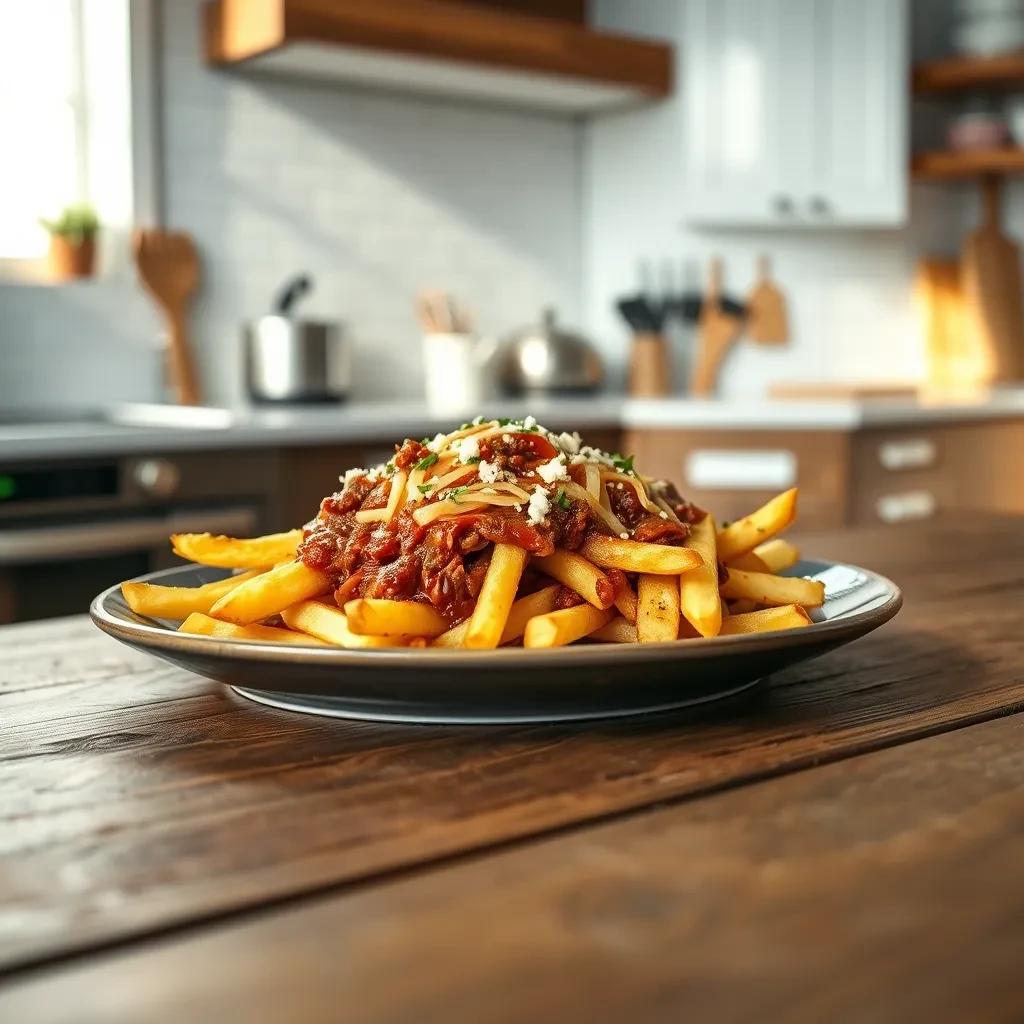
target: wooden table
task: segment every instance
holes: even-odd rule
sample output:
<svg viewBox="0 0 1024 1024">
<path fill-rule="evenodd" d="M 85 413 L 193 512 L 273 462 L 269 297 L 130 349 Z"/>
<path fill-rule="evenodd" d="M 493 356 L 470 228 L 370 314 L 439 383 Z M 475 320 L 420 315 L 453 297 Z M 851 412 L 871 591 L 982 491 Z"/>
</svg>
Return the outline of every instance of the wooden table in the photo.
<svg viewBox="0 0 1024 1024">
<path fill-rule="evenodd" d="M 701 711 L 579 726 L 460 728 L 379 726 L 297 716 L 248 703 L 219 686 L 117 645 L 81 617 L 0 630 L 0 1021 L 448 1021 L 1019 1021 L 1024 1018 L 1024 717 L 1024 519 L 970 517 L 961 522 L 807 537 L 805 550 L 868 564 L 904 586 L 906 607 L 888 627 L 815 663 L 779 674 L 753 699 Z"/>
</svg>

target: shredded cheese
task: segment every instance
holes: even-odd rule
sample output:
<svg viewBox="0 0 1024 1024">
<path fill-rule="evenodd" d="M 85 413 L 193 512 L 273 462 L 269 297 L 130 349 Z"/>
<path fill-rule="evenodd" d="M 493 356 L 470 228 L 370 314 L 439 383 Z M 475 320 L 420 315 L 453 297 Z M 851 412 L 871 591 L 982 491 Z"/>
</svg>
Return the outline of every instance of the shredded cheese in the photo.
<svg viewBox="0 0 1024 1024">
<path fill-rule="evenodd" d="M 537 525 L 543 522 L 550 510 L 550 499 L 546 490 L 540 485 L 536 485 L 530 497 L 527 512 L 527 519 L 532 525 Z"/>
</svg>

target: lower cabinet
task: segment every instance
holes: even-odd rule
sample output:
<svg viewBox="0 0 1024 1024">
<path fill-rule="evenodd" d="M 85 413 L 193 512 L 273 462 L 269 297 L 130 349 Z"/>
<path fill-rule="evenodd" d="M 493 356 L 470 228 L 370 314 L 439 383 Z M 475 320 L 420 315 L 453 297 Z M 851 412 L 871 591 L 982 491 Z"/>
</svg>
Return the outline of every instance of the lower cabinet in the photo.
<svg viewBox="0 0 1024 1024">
<path fill-rule="evenodd" d="M 1009 420 L 893 428 L 866 428 L 852 431 L 776 430 L 630 430 L 622 444 L 650 474 L 676 481 L 685 496 L 726 520 L 745 514 L 781 490 L 800 485 L 800 526 L 809 529 L 875 524 L 892 524 L 926 520 L 943 512 L 977 510 L 1024 513 L 1024 421 Z"/>
</svg>

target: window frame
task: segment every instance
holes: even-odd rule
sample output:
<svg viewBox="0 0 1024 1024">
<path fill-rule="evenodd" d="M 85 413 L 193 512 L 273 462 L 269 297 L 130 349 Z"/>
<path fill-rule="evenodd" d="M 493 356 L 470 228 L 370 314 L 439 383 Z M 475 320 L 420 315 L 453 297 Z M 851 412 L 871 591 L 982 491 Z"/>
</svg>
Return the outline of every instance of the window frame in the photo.
<svg viewBox="0 0 1024 1024">
<path fill-rule="evenodd" d="M 115 0 L 122 4 L 127 21 L 128 39 L 127 69 L 129 125 L 124 140 L 125 159 L 130 163 L 131 198 L 127 215 L 111 222 L 104 220 L 100 237 L 101 271 L 115 273 L 127 263 L 128 235 L 133 225 L 159 226 L 162 222 L 160 66 L 158 59 L 158 0 Z M 82 0 L 72 0 L 72 17 L 76 48 L 74 72 L 78 85 L 74 116 L 77 129 L 83 132 L 86 144 L 76 149 L 77 177 L 80 188 L 89 184 L 90 146 L 94 144 L 89 128 L 101 105 L 91 98 L 84 86 L 87 6 Z M 46 254 L 38 258 L 0 257 L 0 283 L 52 284 Z M 91 202 L 94 194 L 89 190 L 85 193 Z"/>
</svg>

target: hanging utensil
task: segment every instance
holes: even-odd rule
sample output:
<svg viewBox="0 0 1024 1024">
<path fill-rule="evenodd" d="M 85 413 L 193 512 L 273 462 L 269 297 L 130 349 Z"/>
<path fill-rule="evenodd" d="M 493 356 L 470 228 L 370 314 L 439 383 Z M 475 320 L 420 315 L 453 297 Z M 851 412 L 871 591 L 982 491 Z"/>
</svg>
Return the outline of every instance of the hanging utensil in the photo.
<svg viewBox="0 0 1024 1024">
<path fill-rule="evenodd" d="M 786 298 L 771 279 L 770 261 L 767 255 L 758 257 L 757 266 L 758 279 L 747 301 L 748 315 L 747 333 L 752 340 L 760 344 L 767 345 L 785 344 L 789 340 Z"/>
<path fill-rule="evenodd" d="M 179 404 L 195 405 L 200 403 L 200 393 L 188 329 L 188 316 L 191 299 L 198 285 L 200 268 L 198 256 L 191 237 L 183 232 L 171 232 L 160 229 L 139 229 L 133 235 L 133 254 L 141 281 L 162 311 L 167 325 L 167 353 L 168 383 Z"/>
<path fill-rule="evenodd" d="M 698 321 L 698 335 L 697 356 L 690 388 L 692 396 L 708 397 L 715 393 L 721 365 L 726 355 L 738 339 L 742 330 L 743 320 L 739 317 L 725 312 L 721 306 L 722 266 L 720 258 L 710 260 L 707 286 Z"/>
</svg>

